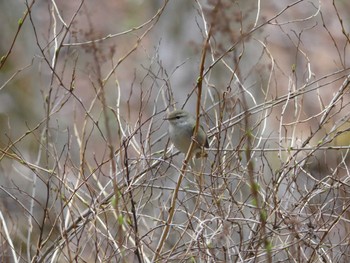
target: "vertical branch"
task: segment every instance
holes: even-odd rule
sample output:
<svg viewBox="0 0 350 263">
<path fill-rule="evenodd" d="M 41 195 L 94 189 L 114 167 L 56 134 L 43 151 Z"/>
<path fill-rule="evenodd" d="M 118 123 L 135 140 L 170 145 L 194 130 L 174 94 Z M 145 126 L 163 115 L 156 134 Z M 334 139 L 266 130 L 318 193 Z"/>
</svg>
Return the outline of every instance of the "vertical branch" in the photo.
<svg viewBox="0 0 350 263">
<path fill-rule="evenodd" d="M 246 144 L 245 155 L 247 163 L 247 168 L 248 178 L 253 199 L 254 204 L 259 213 L 260 229 L 260 237 L 262 238 L 266 252 L 267 262 L 272 263 L 271 246 L 270 240 L 268 239 L 266 231 L 267 213 L 262 202 L 259 197 L 259 186 L 254 177 L 254 166 L 252 158 L 252 151 L 251 153 L 252 145 L 252 138 L 253 136 L 249 128 L 249 114 L 246 99 L 243 93 L 242 99 L 243 100 L 244 114 L 244 124 L 245 126 L 247 143 Z M 257 250 L 260 242 L 258 242 L 256 248 Z M 255 255 L 259 255 L 256 252 Z"/>
<path fill-rule="evenodd" d="M 138 226 L 136 211 L 135 205 L 135 201 L 132 190 L 129 191 L 131 210 L 133 220 L 130 219 L 131 223 L 132 221 L 134 222 L 133 229 L 134 227 L 135 243 L 135 252 L 134 252 L 137 258 L 140 263 L 142 262 L 141 255 L 142 255 L 142 251 L 140 246 L 140 242 Z M 131 181 L 129 167 L 128 149 L 129 143 L 129 139 L 125 139 L 122 144 L 123 144 L 124 152 L 124 167 L 126 175 L 127 187 L 129 188 L 131 184 Z M 119 234 L 118 237 L 118 241 L 120 245 L 120 247 L 122 247 L 123 235 Z M 119 231 L 123 231 L 122 230 L 121 224 L 118 224 L 119 230 Z M 120 215 L 118 215 L 119 219 Z"/>
<path fill-rule="evenodd" d="M 152 262 L 158 262 L 161 254 L 162 249 L 166 240 L 168 236 L 174 215 L 176 206 L 176 202 L 179 190 L 189 162 L 192 156 L 193 149 L 196 141 L 192 140 L 189 148 L 182 165 L 177 183 L 172 195 L 171 204 L 169 209 L 169 213 L 159 242 L 158 243 Z M 199 125 L 199 115 L 201 102 L 202 86 L 202 82 L 204 69 L 205 57 L 208 44 L 210 37 L 210 30 L 208 35 L 203 46 L 198 80 L 197 82 L 198 94 L 197 98 L 196 125 L 194 130 L 193 137 L 195 137 L 198 131 Z"/>
</svg>

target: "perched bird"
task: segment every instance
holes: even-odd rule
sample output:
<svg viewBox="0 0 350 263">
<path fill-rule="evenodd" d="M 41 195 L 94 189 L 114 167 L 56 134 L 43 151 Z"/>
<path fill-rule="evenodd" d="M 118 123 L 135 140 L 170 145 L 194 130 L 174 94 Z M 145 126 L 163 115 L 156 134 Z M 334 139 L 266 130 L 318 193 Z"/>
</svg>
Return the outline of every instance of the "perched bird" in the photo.
<svg viewBox="0 0 350 263">
<path fill-rule="evenodd" d="M 170 139 L 177 149 L 186 154 L 187 153 L 191 143 L 196 123 L 196 120 L 191 114 L 184 110 L 176 110 L 166 114 L 168 115 L 164 119 L 169 121 L 169 133 Z M 204 151 L 203 147 L 208 148 L 209 146 L 207 136 L 201 125 L 200 125 L 196 136 L 194 140 L 195 144 L 193 150 L 196 158 L 202 157 L 206 157 L 207 153 Z"/>
</svg>

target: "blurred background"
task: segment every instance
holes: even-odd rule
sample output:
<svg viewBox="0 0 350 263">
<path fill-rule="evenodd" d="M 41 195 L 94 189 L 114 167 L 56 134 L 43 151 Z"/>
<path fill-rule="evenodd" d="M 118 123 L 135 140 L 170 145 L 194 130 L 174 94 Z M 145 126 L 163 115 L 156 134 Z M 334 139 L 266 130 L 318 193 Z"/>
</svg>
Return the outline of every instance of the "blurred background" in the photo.
<svg viewBox="0 0 350 263">
<path fill-rule="evenodd" d="M 0 55 L 0 168 L 1 262 L 103 262 L 107 261 L 158 262 L 275 262 L 282 260 L 293 262 L 349 262 L 349 157 L 350 127 L 349 86 L 350 3 L 344 0 L 294 1 L 285 0 L 263 1 L 224 0 L 188 1 L 183 0 L 171 1 L 0 1 Z M 203 49 L 205 53 L 202 95 L 200 99 L 201 121 L 209 136 L 210 146 L 208 159 L 190 164 L 180 188 L 171 230 L 163 245 L 161 238 L 184 157 L 168 141 L 167 124 L 163 119 L 167 111 L 183 107 L 195 116 L 198 99 L 198 84 Z"/>
</svg>

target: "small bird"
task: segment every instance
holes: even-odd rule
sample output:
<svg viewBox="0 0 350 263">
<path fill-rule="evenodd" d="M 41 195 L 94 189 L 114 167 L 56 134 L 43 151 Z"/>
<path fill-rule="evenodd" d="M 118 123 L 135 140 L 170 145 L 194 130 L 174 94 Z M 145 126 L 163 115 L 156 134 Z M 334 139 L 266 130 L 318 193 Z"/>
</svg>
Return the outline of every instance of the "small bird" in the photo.
<svg viewBox="0 0 350 263">
<path fill-rule="evenodd" d="M 176 110 L 169 113 L 164 119 L 169 121 L 169 135 L 171 140 L 175 147 L 183 153 L 187 153 L 191 143 L 196 123 L 196 120 L 191 114 L 184 110 Z M 203 147 L 208 148 L 209 146 L 207 136 L 201 125 L 198 128 L 197 136 L 194 138 L 195 144 L 193 150 L 196 158 L 205 157 L 208 155 L 203 149 Z"/>
</svg>

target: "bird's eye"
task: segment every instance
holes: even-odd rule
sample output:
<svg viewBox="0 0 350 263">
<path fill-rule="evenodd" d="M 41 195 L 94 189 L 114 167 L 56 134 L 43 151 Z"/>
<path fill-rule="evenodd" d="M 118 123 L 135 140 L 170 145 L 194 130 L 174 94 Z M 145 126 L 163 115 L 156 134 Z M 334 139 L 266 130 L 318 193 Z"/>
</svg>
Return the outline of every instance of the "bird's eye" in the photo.
<svg viewBox="0 0 350 263">
<path fill-rule="evenodd" d="M 176 119 L 180 119 L 180 116 L 176 116 Z"/>
</svg>

